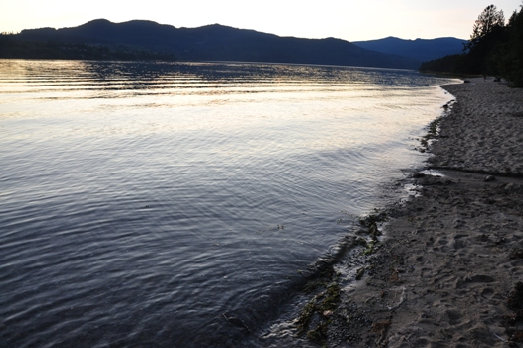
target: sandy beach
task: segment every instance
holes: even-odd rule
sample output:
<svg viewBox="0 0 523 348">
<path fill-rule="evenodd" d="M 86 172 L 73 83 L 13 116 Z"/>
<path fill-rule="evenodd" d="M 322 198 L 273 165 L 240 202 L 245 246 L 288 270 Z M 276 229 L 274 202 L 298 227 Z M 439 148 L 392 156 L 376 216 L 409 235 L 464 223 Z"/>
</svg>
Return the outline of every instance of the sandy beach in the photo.
<svg viewBox="0 0 523 348">
<path fill-rule="evenodd" d="M 512 89 L 491 79 L 473 79 L 463 84 L 443 87 L 457 98 L 451 106 L 444 106 L 450 111 L 438 121 L 439 132 L 434 142 L 429 142 L 428 149 L 432 156 L 424 171 L 413 173 L 411 179 L 417 186 L 417 195 L 407 202 L 390 208 L 384 223 L 378 225 L 383 233 L 365 265 L 358 272 L 356 281 L 343 282 L 339 275 L 344 261 L 333 267 L 339 271 L 330 279 L 340 285 L 336 309 L 316 307 L 316 312 L 302 331 L 322 345 L 337 347 L 515 347 L 523 346 L 523 283 L 523 260 L 523 89 Z M 328 297 L 328 289 L 315 298 L 319 299 Z"/>
</svg>

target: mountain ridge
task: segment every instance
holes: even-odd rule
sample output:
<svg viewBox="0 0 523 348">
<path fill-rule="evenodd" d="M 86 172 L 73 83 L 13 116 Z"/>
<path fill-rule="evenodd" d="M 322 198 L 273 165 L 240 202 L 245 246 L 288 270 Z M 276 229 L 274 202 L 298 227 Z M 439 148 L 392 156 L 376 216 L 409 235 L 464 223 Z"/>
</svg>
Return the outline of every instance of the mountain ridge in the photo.
<svg viewBox="0 0 523 348">
<path fill-rule="evenodd" d="M 424 39 L 418 38 L 413 40 L 403 39 L 391 36 L 380 39 L 363 41 L 355 41 L 354 44 L 360 47 L 378 52 L 408 57 L 415 59 L 421 62 L 429 61 L 449 55 L 458 54 L 462 53 L 464 44 L 468 41 L 451 37 L 443 37 L 432 39 Z"/>
<path fill-rule="evenodd" d="M 148 20 L 134 20 L 118 23 L 114 23 L 106 19 L 98 18 L 78 26 L 56 29 L 50 28 L 26 29 L 19 33 L 10 36 L 10 40 L 23 45 L 18 48 L 18 55 L 23 55 L 24 48 L 33 43 L 42 46 L 51 43 L 60 47 L 61 52 L 69 52 L 67 58 L 82 59 L 82 53 L 77 58 L 73 52 L 101 48 L 109 52 L 123 50 L 127 52 L 151 52 L 160 57 L 174 57 L 178 60 L 193 61 L 233 61 L 308 64 L 379 67 L 388 68 L 417 69 L 421 63 L 420 59 L 372 50 L 338 38 L 311 39 L 288 36 L 279 36 L 250 29 L 240 29 L 215 23 L 195 28 L 177 27 Z M 16 58 L 6 44 L 0 41 L 0 57 L 9 58 Z M 47 48 L 47 55 L 53 56 L 52 49 Z M 33 56 L 38 57 L 39 52 L 33 50 Z"/>
</svg>

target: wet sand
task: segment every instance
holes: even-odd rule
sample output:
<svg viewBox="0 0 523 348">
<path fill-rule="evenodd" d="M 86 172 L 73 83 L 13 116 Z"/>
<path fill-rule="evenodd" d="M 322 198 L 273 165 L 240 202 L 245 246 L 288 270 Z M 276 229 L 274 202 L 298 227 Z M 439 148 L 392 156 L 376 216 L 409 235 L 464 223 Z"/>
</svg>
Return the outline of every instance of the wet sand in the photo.
<svg viewBox="0 0 523 348">
<path fill-rule="evenodd" d="M 360 272 L 361 280 L 342 283 L 337 309 L 319 314 L 327 325 L 322 329 L 324 334 L 317 342 L 334 347 L 515 347 L 523 345 L 523 283 L 516 292 L 517 283 L 523 281 L 523 89 L 510 89 L 506 85 L 489 80 L 473 79 L 468 83 L 443 87 L 457 98 L 450 112 L 440 120 L 438 136 L 428 149 L 433 155 L 427 166 L 433 170 L 413 174 L 411 179 L 418 185 L 418 196 L 401 205 L 391 208 L 382 230 L 384 235 Z M 315 333 L 312 320 L 307 330 Z"/>
</svg>

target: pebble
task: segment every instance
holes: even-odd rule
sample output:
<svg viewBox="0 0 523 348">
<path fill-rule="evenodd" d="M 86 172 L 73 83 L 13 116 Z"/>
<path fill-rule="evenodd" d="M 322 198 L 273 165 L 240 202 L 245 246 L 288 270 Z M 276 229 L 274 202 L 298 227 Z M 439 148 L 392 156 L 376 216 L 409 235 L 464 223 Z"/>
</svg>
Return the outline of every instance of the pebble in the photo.
<svg viewBox="0 0 523 348">
<path fill-rule="evenodd" d="M 495 176 L 491 175 L 488 175 L 484 177 L 484 181 L 487 182 L 493 181 L 495 180 Z"/>
</svg>

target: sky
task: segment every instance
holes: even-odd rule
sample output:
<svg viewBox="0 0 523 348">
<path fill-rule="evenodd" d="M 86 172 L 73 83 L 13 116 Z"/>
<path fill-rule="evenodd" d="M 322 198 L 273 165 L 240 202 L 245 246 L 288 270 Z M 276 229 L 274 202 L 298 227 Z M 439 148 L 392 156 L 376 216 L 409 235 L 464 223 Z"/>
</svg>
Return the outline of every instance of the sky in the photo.
<svg viewBox="0 0 523 348">
<path fill-rule="evenodd" d="M 0 32 L 18 32 L 24 29 L 47 27 L 57 28 L 78 26 L 92 19 L 104 18 L 114 22 L 122 22 L 134 19 L 144 19 L 172 25 L 176 27 L 196 27 L 215 23 L 245 29 L 252 29 L 281 36 L 292 36 L 306 38 L 320 38 L 333 37 L 351 41 L 378 39 L 389 36 L 394 36 L 406 39 L 448 37 L 469 38 L 474 22 L 483 9 L 491 4 L 504 11 L 506 19 L 523 4 L 523 0 L 324 0 L 320 1 L 258 0 L 149 0 L 145 1 L 95 0 L 84 1 L 58 0 L 0 0 Z"/>
</svg>

